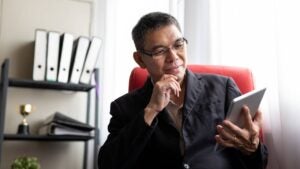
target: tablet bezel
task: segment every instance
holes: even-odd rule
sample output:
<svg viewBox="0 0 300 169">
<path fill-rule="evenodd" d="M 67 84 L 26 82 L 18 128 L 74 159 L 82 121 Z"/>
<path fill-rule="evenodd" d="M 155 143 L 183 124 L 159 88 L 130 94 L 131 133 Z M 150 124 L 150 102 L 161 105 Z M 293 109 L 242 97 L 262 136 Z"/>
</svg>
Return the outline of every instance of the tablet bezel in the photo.
<svg viewBox="0 0 300 169">
<path fill-rule="evenodd" d="M 258 89 L 254 90 L 242 95 L 235 98 L 232 101 L 227 112 L 227 116 L 226 119 L 232 122 L 238 126 L 242 128 L 244 124 L 244 120 L 241 112 L 243 105 L 247 105 L 250 111 L 251 117 L 253 118 L 258 109 L 262 99 L 266 90 L 266 88 L 260 88 L 262 89 Z"/>
</svg>

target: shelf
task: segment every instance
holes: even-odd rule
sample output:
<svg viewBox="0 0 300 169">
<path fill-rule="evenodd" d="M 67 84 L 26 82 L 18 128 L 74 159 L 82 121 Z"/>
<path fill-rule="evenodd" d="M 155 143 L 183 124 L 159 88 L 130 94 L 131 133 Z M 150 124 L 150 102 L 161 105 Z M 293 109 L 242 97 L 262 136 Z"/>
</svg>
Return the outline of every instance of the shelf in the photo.
<svg viewBox="0 0 300 169">
<path fill-rule="evenodd" d="M 25 79 L 19 80 L 21 79 L 9 79 L 9 86 L 15 87 L 30 88 L 48 89 L 57 90 L 62 90 L 81 91 L 88 91 L 95 87 L 94 85 L 81 84 L 63 83 L 47 81 L 36 81 Z"/>
<path fill-rule="evenodd" d="M 11 133 L 9 134 L 5 134 L 4 131 L 5 117 L 7 97 L 7 92 L 9 87 L 14 87 L 35 89 L 56 90 L 62 90 L 82 92 L 87 92 L 87 110 L 86 115 L 87 123 L 90 123 L 90 113 L 91 111 L 89 107 L 91 105 L 90 101 L 92 92 L 94 95 L 95 103 L 99 103 L 97 92 L 96 90 L 90 90 L 96 87 L 96 85 L 81 84 L 63 83 L 47 81 L 35 81 L 31 79 L 19 79 L 9 78 L 9 59 L 5 59 L 3 63 L 1 68 L 0 87 L 0 165 L 1 161 L 3 146 L 3 141 L 33 141 L 40 142 L 38 141 L 47 142 L 73 142 L 82 141 L 84 142 L 83 163 L 83 168 L 86 169 L 87 167 L 89 148 L 90 141 L 92 141 L 94 147 L 93 152 L 93 166 L 97 166 L 97 152 L 99 145 L 99 130 L 96 128 L 93 136 L 87 136 L 65 135 L 55 135 L 51 136 L 43 135 L 23 135 Z M 98 126 L 98 104 L 94 104 L 95 108 L 95 118 L 94 122 L 95 126 Z M 97 85 L 99 73 L 96 68 L 94 74 L 96 83 Z"/>
<path fill-rule="evenodd" d="M 92 136 L 81 136 L 63 135 L 46 136 L 36 135 L 27 135 L 9 134 L 4 134 L 4 140 L 21 141 L 87 141 L 95 137 Z"/>
</svg>

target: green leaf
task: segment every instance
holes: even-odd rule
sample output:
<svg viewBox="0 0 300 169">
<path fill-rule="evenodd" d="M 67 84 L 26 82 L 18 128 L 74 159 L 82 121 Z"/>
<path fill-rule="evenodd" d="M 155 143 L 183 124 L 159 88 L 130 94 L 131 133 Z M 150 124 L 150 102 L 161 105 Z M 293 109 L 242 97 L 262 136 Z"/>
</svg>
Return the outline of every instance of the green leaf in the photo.
<svg viewBox="0 0 300 169">
<path fill-rule="evenodd" d="M 11 169 L 40 169 L 40 165 L 36 157 L 30 157 L 22 156 L 17 158 L 16 158 L 12 164 L 11 167 Z"/>
</svg>

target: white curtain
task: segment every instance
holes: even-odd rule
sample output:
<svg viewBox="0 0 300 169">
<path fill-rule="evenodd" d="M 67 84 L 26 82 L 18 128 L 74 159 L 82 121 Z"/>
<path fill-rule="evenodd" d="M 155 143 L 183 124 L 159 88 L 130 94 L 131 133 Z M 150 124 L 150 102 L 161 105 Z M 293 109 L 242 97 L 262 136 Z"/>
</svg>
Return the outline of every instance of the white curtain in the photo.
<svg viewBox="0 0 300 169">
<path fill-rule="evenodd" d="M 261 109 L 264 117 L 264 141 L 267 145 L 269 150 L 269 169 L 293 169 L 300 168 L 300 122 L 297 121 L 300 119 L 300 82 L 299 78 L 300 66 L 297 61 L 300 54 L 300 2 L 296 0 L 254 0 L 250 1 L 232 0 L 190 0 L 186 1 L 185 14 L 190 16 L 187 23 L 185 19 L 185 30 L 194 30 L 191 32 L 186 32 L 188 38 L 193 38 L 190 42 L 195 44 L 189 44 L 189 54 L 193 63 L 216 64 L 249 67 L 253 72 L 257 88 L 263 87 L 267 87 L 267 92 L 261 105 Z M 195 30 L 195 25 L 202 25 Z M 201 13 L 199 16 L 199 10 L 203 10 Z M 209 8 L 203 9 L 204 6 Z"/>
<path fill-rule="evenodd" d="M 300 70 L 297 60 L 300 55 L 300 3 L 296 0 L 254 0 L 250 1 L 232 0 L 132 0 L 99 0 L 100 4 L 96 11 L 96 33 L 104 39 L 104 44 L 100 59 L 100 116 L 101 144 L 105 141 L 107 134 L 107 127 L 110 117 L 108 113 L 110 102 L 121 95 L 127 92 L 127 84 L 130 71 L 136 65 L 133 60 L 132 55 L 134 48 L 130 33 L 133 26 L 142 15 L 152 11 L 159 11 L 168 12 L 177 17 L 183 26 L 184 34 L 189 41 L 188 51 L 190 63 L 217 64 L 249 67 L 253 72 L 257 88 L 267 87 L 267 92 L 263 100 L 261 107 L 264 117 L 264 141 L 268 146 L 270 155 L 268 169 L 292 169 L 300 168 L 300 132 L 300 122 L 296 121 L 300 118 L 300 88 L 300 81 L 297 75 Z"/>
</svg>

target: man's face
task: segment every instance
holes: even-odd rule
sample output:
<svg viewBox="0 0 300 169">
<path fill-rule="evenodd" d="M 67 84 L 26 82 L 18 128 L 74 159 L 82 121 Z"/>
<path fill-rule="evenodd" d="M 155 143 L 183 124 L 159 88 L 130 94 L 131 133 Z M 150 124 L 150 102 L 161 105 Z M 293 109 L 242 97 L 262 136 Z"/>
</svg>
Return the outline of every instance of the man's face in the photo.
<svg viewBox="0 0 300 169">
<path fill-rule="evenodd" d="M 177 76 L 179 82 L 183 82 L 182 81 L 184 77 L 187 64 L 186 42 L 181 33 L 175 25 L 170 25 L 163 27 L 153 31 L 148 32 L 145 37 L 145 44 L 143 49 L 135 53 L 135 59 L 140 66 L 147 69 L 154 82 L 158 81 L 164 74 L 171 74 Z"/>
</svg>

